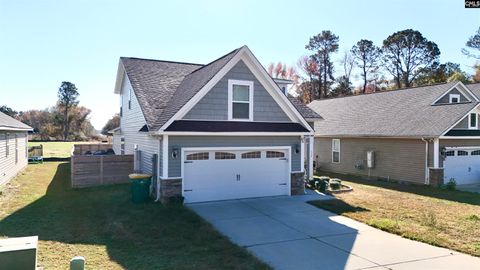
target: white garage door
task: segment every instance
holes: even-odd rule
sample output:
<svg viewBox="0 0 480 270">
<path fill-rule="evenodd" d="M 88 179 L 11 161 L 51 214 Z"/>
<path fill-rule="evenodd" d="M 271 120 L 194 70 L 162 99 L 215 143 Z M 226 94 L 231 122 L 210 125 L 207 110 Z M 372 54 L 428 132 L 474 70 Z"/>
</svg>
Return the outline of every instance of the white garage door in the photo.
<svg viewBox="0 0 480 270">
<path fill-rule="evenodd" d="M 468 148 L 457 148 L 453 149 L 449 149 L 445 152 L 444 169 L 444 183 L 448 182 L 453 177 L 458 185 L 467 184 L 480 183 L 480 148 L 476 149 Z"/>
<path fill-rule="evenodd" d="M 185 149 L 182 156 L 183 160 L 183 194 L 186 203 L 196 202 L 256 197 L 282 195 L 289 195 L 290 175 L 290 153 L 288 148 L 248 148 L 206 149 L 191 149 Z"/>
</svg>

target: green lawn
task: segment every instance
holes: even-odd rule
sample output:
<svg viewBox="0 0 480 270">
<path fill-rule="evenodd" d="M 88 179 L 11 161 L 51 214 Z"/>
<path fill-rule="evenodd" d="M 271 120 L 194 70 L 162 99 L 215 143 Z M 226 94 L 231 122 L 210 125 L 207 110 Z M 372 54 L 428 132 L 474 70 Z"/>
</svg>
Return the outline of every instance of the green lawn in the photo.
<svg viewBox="0 0 480 270">
<path fill-rule="evenodd" d="M 29 165 L 26 170 L 4 187 L 0 194 L 0 237 L 8 237 L 38 235 L 40 240 L 38 254 L 39 265 L 47 269 L 68 269 L 69 260 L 74 256 L 79 255 L 86 257 L 87 269 L 264 269 L 269 268 L 243 249 L 231 243 L 195 214 L 183 206 L 166 206 L 156 203 L 136 205 L 130 202 L 128 185 L 121 185 L 75 190 L 69 189 L 69 163 L 57 162 L 46 162 L 42 164 Z"/>
<path fill-rule="evenodd" d="M 334 195 L 338 200 L 320 201 L 310 202 L 316 206 L 349 217 L 386 231 L 419 241 L 456 250 L 476 256 L 480 256 L 480 194 L 458 191 L 452 191 L 424 186 L 399 184 L 372 180 L 365 180 L 357 177 L 325 173 L 329 176 L 344 179 L 343 183 L 353 187 L 353 192 Z"/>
<path fill-rule="evenodd" d="M 72 142 L 53 141 L 49 142 L 28 142 L 28 146 L 34 146 L 43 145 L 43 150 L 45 159 L 46 158 L 61 158 L 70 157 L 71 152 L 74 144 L 95 143 L 99 143 L 97 142 Z"/>
</svg>

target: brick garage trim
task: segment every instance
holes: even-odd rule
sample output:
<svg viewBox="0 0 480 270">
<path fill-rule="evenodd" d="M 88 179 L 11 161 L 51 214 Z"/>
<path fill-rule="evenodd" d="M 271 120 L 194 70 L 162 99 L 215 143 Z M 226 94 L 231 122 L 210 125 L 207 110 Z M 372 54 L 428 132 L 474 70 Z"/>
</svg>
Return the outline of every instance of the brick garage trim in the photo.
<svg viewBox="0 0 480 270">
<path fill-rule="evenodd" d="M 304 173 L 305 172 L 294 172 L 296 173 L 291 173 L 291 195 L 304 195 L 305 193 Z"/>
</svg>

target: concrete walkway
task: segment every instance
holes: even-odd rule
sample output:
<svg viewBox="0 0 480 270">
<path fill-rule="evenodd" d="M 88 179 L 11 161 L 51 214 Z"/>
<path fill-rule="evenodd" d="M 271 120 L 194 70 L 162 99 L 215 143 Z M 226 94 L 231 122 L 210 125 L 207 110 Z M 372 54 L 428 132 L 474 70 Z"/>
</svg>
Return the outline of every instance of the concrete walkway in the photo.
<svg viewBox="0 0 480 270">
<path fill-rule="evenodd" d="M 235 243 L 245 248 L 276 269 L 391 269 L 480 269 L 480 259 L 453 251 L 406 239 L 373 228 L 364 224 L 345 217 L 339 216 L 307 204 L 306 201 L 317 199 L 330 199 L 330 196 L 306 195 L 304 196 L 263 198 L 192 204 L 187 205 Z"/>
</svg>

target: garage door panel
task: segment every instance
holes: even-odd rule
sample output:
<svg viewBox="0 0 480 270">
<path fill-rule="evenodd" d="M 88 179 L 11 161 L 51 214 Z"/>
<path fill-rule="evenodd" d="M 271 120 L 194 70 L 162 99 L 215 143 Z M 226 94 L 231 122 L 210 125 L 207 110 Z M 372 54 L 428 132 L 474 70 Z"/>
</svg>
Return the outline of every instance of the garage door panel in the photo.
<svg viewBox="0 0 480 270">
<path fill-rule="evenodd" d="M 450 150 L 446 151 L 446 155 L 444 163 L 444 183 L 449 181 L 453 178 L 458 185 L 467 184 L 480 183 L 480 150 L 468 148 L 464 149 L 458 149 Z"/>
<path fill-rule="evenodd" d="M 290 168 L 288 158 L 288 150 L 280 149 L 274 149 L 281 153 L 282 158 L 272 157 L 267 159 L 267 150 L 263 149 L 240 150 L 222 149 L 221 150 L 209 151 L 209 159 L 186 161 L 184 164 L 184 196 L 186 202 L 194 202 L 243 198 L 282 195 L 288 195 L 289 172 Z M 205 154 L 200 155 L 193 151 L 187 151 L 184 155 L 199 156 L 205 158 Z"/>
</svg>

